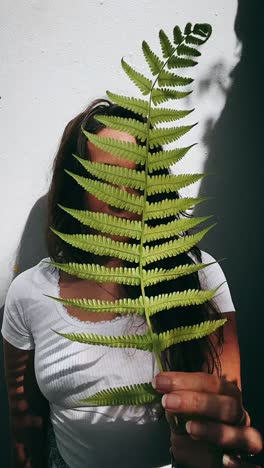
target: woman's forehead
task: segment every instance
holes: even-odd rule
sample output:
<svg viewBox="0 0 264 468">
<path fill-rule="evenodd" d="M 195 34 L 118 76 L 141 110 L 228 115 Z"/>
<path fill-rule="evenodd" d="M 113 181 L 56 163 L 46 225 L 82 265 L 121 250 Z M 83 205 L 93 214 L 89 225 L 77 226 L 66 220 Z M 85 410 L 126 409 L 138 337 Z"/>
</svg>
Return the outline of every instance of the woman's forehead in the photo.
<svg viewBox="0 0 264 468">
<path fill-rule="evenodd" d="M 95 146 L 92 142 L 88 141 L 87 143 L 89 155 L 89 159 L 94 162 L 102 163 L 120 166 L 129 168 L 133 169 L 137 167 L 137 165 L 135 162 L 119 158 L 118 157 L 107 152 Z M 136 139 L 131 135 L 127 133 L 118 131 L 119 130 L 115 130 L 108 128 L 104 128 L 98 132 L 97 135 L 107 138 L 112 138 L 121 141 L 132 143 L 136 143 Z"/>
</svg>

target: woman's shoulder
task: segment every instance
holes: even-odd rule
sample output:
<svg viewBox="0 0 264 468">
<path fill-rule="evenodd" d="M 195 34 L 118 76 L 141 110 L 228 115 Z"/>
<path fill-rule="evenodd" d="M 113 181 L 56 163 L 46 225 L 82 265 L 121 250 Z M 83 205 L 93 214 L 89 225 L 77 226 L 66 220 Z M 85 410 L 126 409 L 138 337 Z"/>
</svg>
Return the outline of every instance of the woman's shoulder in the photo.
<svg viewBox="0 0 264 468">
<path fill-rule="evenodd" d="M 40 262 L 32 267 L 25 270 L 19 273 L 12 281 L 9 287 L 8 292 L 8 297 L 13 296 L 21 298 L 26 295 L 27 297 L 31 293 L 34 288 L 49 282 L 54 274 L 54 269 L 49 265 L 50 259 L 48 256 L 47 258 L 43 258 Z"/>
</svg>

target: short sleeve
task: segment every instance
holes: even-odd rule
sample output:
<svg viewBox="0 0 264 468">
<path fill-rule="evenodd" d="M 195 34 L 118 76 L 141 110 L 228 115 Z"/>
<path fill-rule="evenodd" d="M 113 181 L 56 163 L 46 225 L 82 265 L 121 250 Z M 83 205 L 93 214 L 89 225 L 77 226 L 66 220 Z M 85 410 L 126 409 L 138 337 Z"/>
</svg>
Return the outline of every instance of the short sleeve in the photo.
<svg viewBox="0 0 264 468">
<path fill-rule="evenodd" d="M 25 312 L 23 309 L 23 302 L 21 298 L 19 298 L 21 289 L 23 286 L 19 280 L 19 275 L 13 282 L 10 287 L 7 294 L 4 311 L 3 318 L 3 322 L 1 331 L 4 338 L 8 342 L 19 349 L 26 350 L 30 350 L 34 349 L 34 341 L 26 320 L 25 316 Z"/>
<path fill-rule="evenodd" d="M 199 277 L 202 289 L 213 289 L 218 288 L 221 284 L 221 286 L 213 298 L 213 300 L 216 305 L 222 313 L 227 312 L 235 311 L 235 308 L 233 302 L 228 284 L 224 273 L 221 267 L 212 256 L 207 253 L 202 251 L 202 263 L 210 263 L 215 262 L 199 272 Z"/>
</svg>

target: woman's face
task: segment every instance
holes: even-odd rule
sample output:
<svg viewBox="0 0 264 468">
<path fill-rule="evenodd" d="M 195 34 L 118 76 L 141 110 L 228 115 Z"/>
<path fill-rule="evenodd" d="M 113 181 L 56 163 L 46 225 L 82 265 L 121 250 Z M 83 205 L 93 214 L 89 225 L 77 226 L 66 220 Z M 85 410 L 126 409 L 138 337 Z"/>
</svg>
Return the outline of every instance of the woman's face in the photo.
<svg viewBox="0 0 264 468">
<path fill-rule="evenodd" d="M 140 220 L 140 215 L 116 208 L 99 199 L 93 195 L 86 192 L 85 195 L 85 206 L 91 211 L 104 213 L 115 216 L 133 220 Z M 88 148 L 89 158 L 92 162 L 101 163 L 123 167 L 131 169 L 137 169 L 137 164 L 131 161 L 119 158 L 98 148 L 88 140 Z M 132 143 L 136 143 L 135 139 L 131 134 L 108 128 L 102 128 L 97 134 L 97 135 L 118 140 Z M 116 186 L 120 189 L 136 195 L 139 193 L 134 189 L 123 186 Z"/>
</svg>

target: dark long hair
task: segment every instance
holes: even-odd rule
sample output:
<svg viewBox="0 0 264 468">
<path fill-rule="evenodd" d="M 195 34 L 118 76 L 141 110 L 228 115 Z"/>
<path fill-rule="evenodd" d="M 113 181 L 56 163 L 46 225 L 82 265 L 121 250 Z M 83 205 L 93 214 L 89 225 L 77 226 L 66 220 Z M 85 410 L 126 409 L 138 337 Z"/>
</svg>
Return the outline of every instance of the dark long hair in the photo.
<svg viewBox="0 0 264 468">
<path fill-rule="evenodd" d="M 87 108 L 68 123 L 64 131 L 53 166 L 53 175 L 48 196 L 48 220 L 46 233 L 49 255 L 56 262 L 69 262 L 94 263 L 96 257 L 90 253 L 81 251 L 64 242 L 51 231 L 50 227 L 67 234 L 87 233 L 87 227 L 59 208 L 58 204 L 71 208 L 86 209 L 84 198 L 84 190 L 66 173 L 65 169 L 82 176 L 87 176 L 86 171 L 71 154 L 77 154 L 83 158 L 89 158 L 86 138 L 81 129 L 82 128 L 92 133 L 97 133 L 105 126 L 94 119 L 97 114 L 131 118 L 144 122 L 143 118 L 132 112 L 103 99 L 99 99 L 92 102 Z M 167 370 L 188 371 L 199 371 L 206 368 L 208 373 L 213 373 L 215 369 L 221 376 L 221 366 L 219 358 L 223 342 L 222 326 L 214 335 L 217 340 L 212 341 L 210 337 L 206 337 L 172 346 L 163 353 L 162 360 Z M 180 307 L 160 312 L 151 318 L 153 328 L 157 333 L 184 325 L 191 325 L 208 320 L 219 319 L 221 315 L 213 301 L 208 301 L 207 303 L 197 306 Z M 174 280 L 160 283 L 146 288 L 147 295 L 154 295 L 189 289 L 201 289 L 198 273 L 194 273 Z M 195 263 L 192 257 L 201 263 L 201 252 L 197 245 L 190 250 L 191 256 L 185 253 L 156 262 L 150 267 L 173 268 L 178 265 Z M 135 297 L 138 293 L 138 288 L 126 286 L 128 297 Z M 158 201 L 165 197 L 163 193 L 149 197 L 149 201 Z M 168 170 L 159 170 L 154 173 L 168 173 Z M 166 194 L 166 198 L 175 197 L 174 193 Z M 155 226 L 156 220 L 152 220 L 151 224 Z M 161 150 L 157 148 L 153 151 Z M 175 196 L 179 198 L 179 194 Z"/>
</svg>

